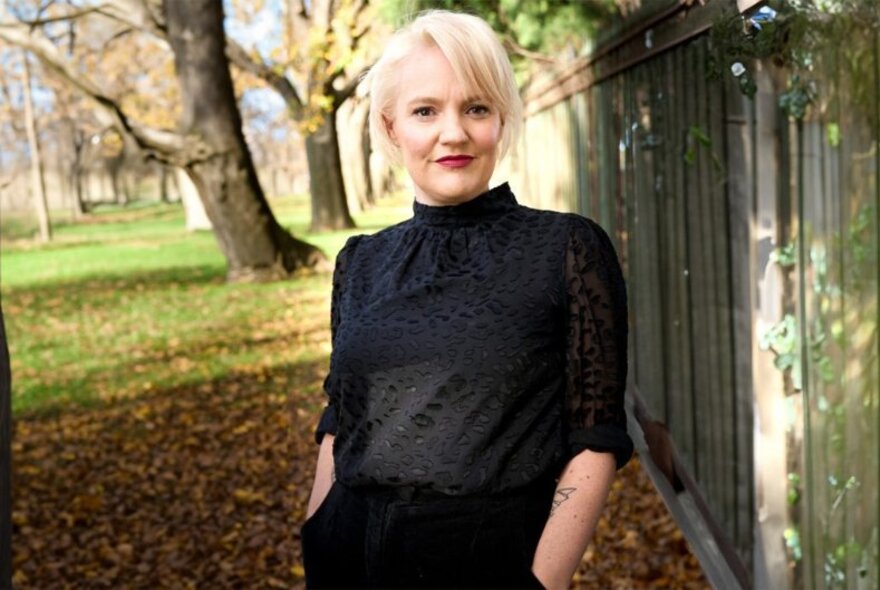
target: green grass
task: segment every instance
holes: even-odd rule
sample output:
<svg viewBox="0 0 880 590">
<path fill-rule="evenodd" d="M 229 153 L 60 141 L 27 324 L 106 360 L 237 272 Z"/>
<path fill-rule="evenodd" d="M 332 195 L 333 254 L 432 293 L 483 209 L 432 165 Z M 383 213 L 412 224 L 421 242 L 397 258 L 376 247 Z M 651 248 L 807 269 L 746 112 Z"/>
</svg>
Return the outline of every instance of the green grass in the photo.
<svg viewBox="0 0 880 590">
<path fill-rule="evenodd" d="M 280 365 L 325 359 L 329 352 L 329 274 L 311 275 L 270 284 L 225 284 L 225 262 L 211 232 L 187 233 L 182 212 L 178 205 L 139 202 L 128 207 L 103 207 L 80 222 L 56 223 L 53 243 L 40 245 L 28 240 L 4 240 L 0 252 L 0 292 L 7 329 L 13 373 L 13 412 L 19 415 L 59 410 L 69 403 L 86 405 L 127 398 L 185 384 L 206 382 L 235 373 L 260 374 Z M 369 233 L 410 216 L 412 207 L 404 196 L 391 199 L 356 217 L 357 231 L 308 234 L 309 210 L 306 197 L 273 200 L 272 206 L 279 221 L 298 237 L 318 246 L 332 259 L 352 233 Z M 0 236 L 14 235 L 6 223 L 22 224 L 21 219 L 4 215 Z"/>
</svg>

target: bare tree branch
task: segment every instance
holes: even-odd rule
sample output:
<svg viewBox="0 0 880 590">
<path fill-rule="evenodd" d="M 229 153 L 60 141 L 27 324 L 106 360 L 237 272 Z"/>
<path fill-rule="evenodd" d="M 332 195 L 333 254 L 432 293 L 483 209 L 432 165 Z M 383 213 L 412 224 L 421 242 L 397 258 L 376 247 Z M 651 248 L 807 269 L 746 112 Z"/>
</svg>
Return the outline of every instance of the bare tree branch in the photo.
<svg viewBox="0 0 880 590">
<path fill-rule="evenodd" d="M 332 34 L 333 0 L 312 0 L 311 5 L 310 22 L 313 27 L 319 27 L 323 30 L 324 36 Z"/>
<path fill-rule="evenodd" d="M 131 34 L 137 30 L 129 26 L 121 29 L 106 40 L 104 44 L 105 49 L 111 44 L 120 39 Z"/>
<path fill-rule="evenodd" d="M 164 19 L 161 9 L 161 3 L 154 0 L 117 0 L 113 2 L 104 2 L 90 6 L 70 10 L 61 14 L 49 17 L 42 17 L 31 20 L 17 19 L 0 22 L 0 27 L 18 27 L 26 25 L 33 29 L 43 25 L 66 21 L 73 21 L 91 15 L 97 14 L 114 20 L 135 29 L 149 33 L 159 38 L 165 39 L 167 35 Z"/>
<path fill-rule="evenodd" d="M 106 5 L 103 3 L 99 5 L 69 10 L 71 11 L 56 15 L 45 17 L 39 17 L 35 19 L 19 19 L 12 23 L 5 22 L 0 23 L 0 27 L 10 26 L 25 25 L 34 28 L 45 25 L 65 21 L 75 20 L 91 14 L 100 13 Z"/>
<path fill-rule="evenodd" d="M 14 182 L 17 176 L 16 174 L 12 174 L 0 178 L 0 191 L 2 191 L 9 186 Z"/>
<path fill-rule="evenodd" d="M 308 20 L 311 16 L 307 11 L 306 3 L 301 0 L 290 0 L 289 4 L 293 12 L 302 18 Z"/>
<path fill-rule="evenodd" d="M 0 78 L 0 93 L 7 104 L 10 105 L 14 104 L 11 91 L 5 79 Z M 5 122 L 11 127 L 13 132 L 20 135 L 24 133 L 24 128 L 19 117 L 11 117 Z"/>
<path fill-rule="evenodd" d="M 82 94 L 92 99 L 99 106 L 98 117 L 133 138 L 138 145 L 156 159 L 178 165 L 203 159 L 210 156 L 212 152 L 200 139 L 172 131 L 159 129 L 141 125 L 131 120 L 122 110 L 119 104 L 94 82 L 84 74 L 76 70 L 72 64 L 61 56 L 57 48 L 46 39 L 30 33 L 28 25 L 11 23 L 7 21 L 0 28 L 0 39 L 29 51 L 39 59 L 48 70 Z"/>
<path fill-rule="evenodd" d="M 167 33 L 167 23 L 162 0 L 141 0 L 144 9 L 149 16 L 155 27 Z"/>
<path fill-rule="evenodd" d="M 363 29 L 357 32 L 352 32 L 352 50 L 355 50 L 359 44 L 360 40 L 370 31 L 371 27 L 369 23 L 364 25 Z"/>
<path fill-rule="evenodd" d="M 156 37 L 167 41 L 167 29 L 160 1 L 158 5 L 154 0 L 119 0 L 116 2 L 103 5 L 98 12 L 104 16 L 125 24 L 131 27 L 151 34 Z"/>
<path fill-rule="evenodd" d="M 303 109 L 303 102 L 292 83 L 287 77 L 277 72 L 274 68 L 252 56 L 239 44 L 227 36 L 226 45 L 226 52 L 231 62 L 240 68 L 254 75 L 263 80 L 279 93 L 288 105 L 293 108 L 295 117 L 299 116 L 297 111 Z"/>
<path fill-rule="evenodd" d="M 305 4 L 302 0 L 288 0 L 287 9 L 287 16 L 292 28 L 293 37 L 290 41 L 294 39 L 298 39 L 302 40 L 307 38 L 308 29 L 311 16 L 307 10 Z"/>
<path fill-rule="evenodd" d="M 553 58 L 547 55 L 526 49 L 518 44 L 509 37 L 505 37 L 503 40 L 503 44 L 508 51 L 526 58 L 536 61 L 549 64 L 558 65 L 560 64 L 559 60 Z"/>
<path fill-rule="evenodd" d="M 356 23 L 363 12 L 369 5 L 369 0 L 359 0 L 355 3 L 354 16 L 354 20 Z"/>
<path fill-rule="evenodd" d="M 374 64 L 370 64 L 361 69 L 358 73 L 350 78 L 346 85 L 339 89 L 335 89 L 331 88 L 334 104 L 334 106 L 339 106 L 346 100 L 353 95 L 363 78 L 372 66 Z"/>
<path fill-rule="evenodd" d="M 337 106 L 342 104 L 342 102 L 352 94 L 358 85 L 360 77 L 371 67 L 372 63 L 361 70 L 357 75 L 351 78 L 342 91 L 335 91 L 333 84 L 338 78 L 345 73 L 345 66 L 337 66 L 327 79 L 326 83 L 326 87 L 336 102 Z M 353 53 L 357 51 L 361 39 L 370 31 L 371 25 L 369 22 L 365 23 L 360 31 L 355 32 L 363 11 L 367 8 L 368 0 L 361 0 L 360 4 L 356 7 L 354 16 L 351 20 L 348 33 L 349 35 L 348 40 L 349 50 Z M 353 87 L 349 88 L 353 83 Z"/>
</svg>

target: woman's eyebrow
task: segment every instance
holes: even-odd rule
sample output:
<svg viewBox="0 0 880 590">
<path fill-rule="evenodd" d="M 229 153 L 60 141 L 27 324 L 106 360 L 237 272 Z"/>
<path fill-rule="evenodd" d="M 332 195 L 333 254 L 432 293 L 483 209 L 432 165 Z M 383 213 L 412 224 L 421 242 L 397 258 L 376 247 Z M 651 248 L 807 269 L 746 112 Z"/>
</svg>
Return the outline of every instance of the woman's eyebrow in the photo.
<svg viewBox="0 0 880 590">
<path fill-rule="evenodd" d="M 440 98 L 428 96 L 418 96 L 420 97 L 415 97 L 407 101 L 406 106 L 410 107 L 417 104 L 425 104 L 436 105 L 444 102 Z M 478 96 L 472 96 L 466 98 L 461 101 L 461 104 L 481 103 L 486 102 L 485 98 Z"/>
<path fill-rule="evenodd" d="M 430 104 L 434 105 L 442 102 L 439 98 L 433 97 L 424 96 L 422 97 L 416 97 L 410 100 L 405 105 L 410 106 L 417 104 Z"/>
</svg>

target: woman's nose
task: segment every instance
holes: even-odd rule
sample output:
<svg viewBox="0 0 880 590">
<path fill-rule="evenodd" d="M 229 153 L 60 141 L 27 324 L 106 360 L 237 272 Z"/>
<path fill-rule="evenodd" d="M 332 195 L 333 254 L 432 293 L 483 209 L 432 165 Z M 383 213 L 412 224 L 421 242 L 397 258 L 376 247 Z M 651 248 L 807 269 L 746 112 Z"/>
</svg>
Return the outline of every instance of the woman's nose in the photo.
<svg viewBox="0 0 880 590">
<path fill-rule="evenodd" d="M 460 115 L 456 114 L 449 114 L 443 118 L 440 138 L 440 142 L 446 144 L 451 144 L 462 143 L 466 141 L 468 137 L 462 121 Z"/>
</svg>

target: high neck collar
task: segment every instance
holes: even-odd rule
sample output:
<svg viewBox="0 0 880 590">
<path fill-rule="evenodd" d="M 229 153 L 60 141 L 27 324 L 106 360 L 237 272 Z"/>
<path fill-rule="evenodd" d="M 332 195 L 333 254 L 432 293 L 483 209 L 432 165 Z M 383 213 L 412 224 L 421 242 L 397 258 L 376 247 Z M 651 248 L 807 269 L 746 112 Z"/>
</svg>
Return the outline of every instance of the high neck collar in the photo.
<svg viewBox="0 0 880 590">
<path fill-rule="evenodd" d="M 417 201 L 413 201 L 414 221 L 419 224 L 436 225 L 469 225 L 481 221 L 493 219 L 515 208 L 518 204 L 508 184 L 506 182 L 465 202 L 453 205 L 439 206 L 426 205 Z"/>
</svg>

